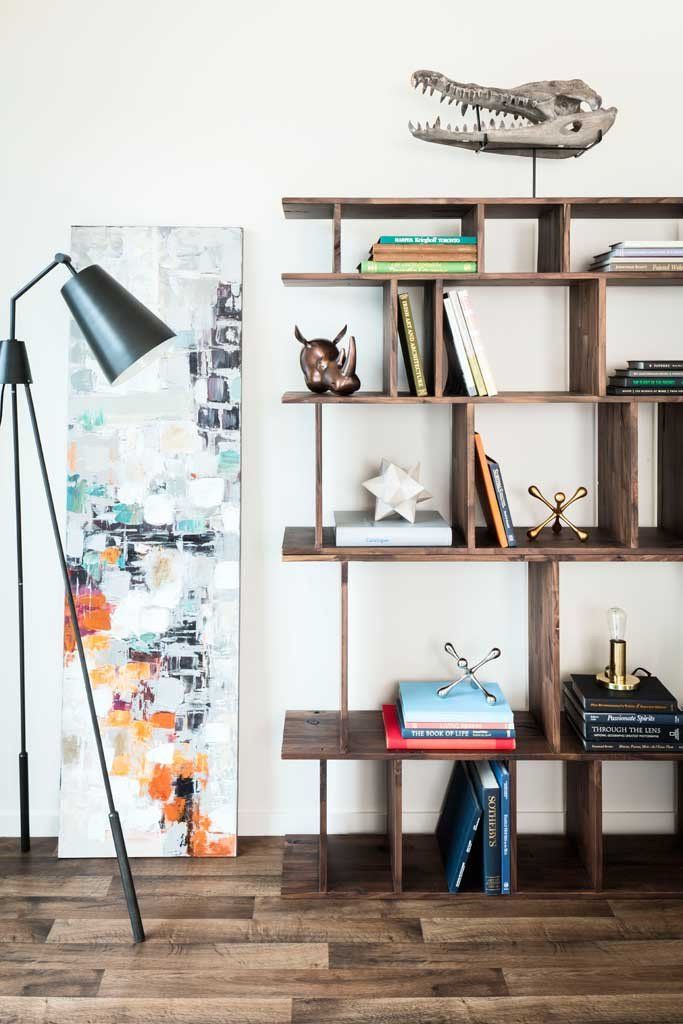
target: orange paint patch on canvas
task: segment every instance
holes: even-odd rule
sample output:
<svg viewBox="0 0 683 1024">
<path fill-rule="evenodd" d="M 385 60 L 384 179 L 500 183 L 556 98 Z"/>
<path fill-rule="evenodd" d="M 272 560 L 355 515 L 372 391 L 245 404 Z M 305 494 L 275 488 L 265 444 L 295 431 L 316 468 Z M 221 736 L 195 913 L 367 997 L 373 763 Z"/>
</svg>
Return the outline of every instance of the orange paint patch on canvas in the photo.
<svg viewBox="0 0 683 1024">
<path fill-rule="evenodd" d="M 176 776 L 183 778 L 191 778 L 194 773 L 194 762 L 192 757 L 184 754 L 182 750 L 176 749 L 173 756 L 173 769 Z"/>
<path fill-rule="evenodd" d="M 205 752 L 200 752 L 196 755 L 195 762 L 195 772 L 200 775 L 208 776 L 209 765 L 208 756 Z"/>
<path fill-rule="evenodd" d="M 128 756 L 125 754 L 117 754 L 112 761 L 111 774 L 119 776 L 124 776 L 129 774 L 130 770 L 130 762 Z"/>
<path fill-rule="evenodd" d="M 104 549 L 101 553 L 101 560 L 113 565 L 117 563 L 121 555 L 121 549 L 115 546 L 111 546 Z"/>
<path fill-rule="evenodd" d="M 151 723 L 156 728 L 160 728 L 175 729 L 175 713 L 170 711 L 159 711 L 153 713 L 151 717 Z"/>
<path fill-rule="evenodd" d="M 132 723 L 132 729 L 133 737 L 137 740 L 144 743 L 149 742 L 152 736 L 153 730 L 153 726 L 151 722 L 141 720 L 137 720 Z"/>
<path fill-rule="evenodd" d="M 172 789 L 172 778 L 170 766 L 166 765 L 156 764 L 153 771 L 149 786 L 149 795 L 154 799 L 160 800 L 167 803 L 171 795 Z"/>
<path fill-rule="evenodd" d="M 93 686 L 115 686 L 117 674 L 115 666 L 111 665 L 102 665 L 89 670 L 90 676 Z"/>
<path fill-rule="evenodd" d="M 114 709 L 109 711 L 106 720 L 106 726 L 122 727 L 130 725 L 132 721 L 132 714 L 130 710 L 120 709 Z"/>
<path fill-rule="evenodd" d="M 111 644 L 111 639 L 107 634 L 101 633 L 92 633 L 83 637 L 83 641 L 84 649 L 89 653 L 99 652 L 108 650 Z"/>
<path fill-rule="evenodd" d="M 166 822 L 177 822 L 181 820 L 185 809 L 186 802 L 184 798 L 180 797 L 177 797 L 165 805 L 164 810 L 164 814 Z"/>
<path fill-rule="evenodd" d="M 128 662 L 119 669 L 120 677 L 129 682 L 137 682 L 149 679 L 151 674 L 151 665 L 146 662 Z"/>
<path fill-rule="evenodd" d="M 196 808 L 192 815 L 193 820 L 189 844 L 190 856 L 199 857 L 215 857 L 234 856 L 236 851 L 236 836 L 222 836 L 218 838 L 211 838 L 211 821 L 209 817 L 200 813 Z"/>
<path fill-rule="evenodd" d="M 70 475 L 74 475 L 77 471 L 77 445 L 75 441 L 73 441 L 68 444 L 67 453 L 67 464 Z"/>
<path fill-rule="evenodd" d="M 79 615 L 79 623 L 82 630 L 109 630 L 111 627 L 111 619 L 109 607 L 103 608 L 93 608 L 92 610 L 84 611 Z"/>
</svg>

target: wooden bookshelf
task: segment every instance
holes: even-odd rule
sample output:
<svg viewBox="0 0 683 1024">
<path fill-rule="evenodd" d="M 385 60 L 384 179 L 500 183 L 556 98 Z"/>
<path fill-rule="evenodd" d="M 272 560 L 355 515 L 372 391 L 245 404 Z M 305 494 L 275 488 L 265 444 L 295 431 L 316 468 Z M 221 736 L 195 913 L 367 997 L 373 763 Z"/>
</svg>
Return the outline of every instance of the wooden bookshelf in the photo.
<svg viewBox="0 0 683 1024">
<path fill-rule="evenodd" d="M 285 285 L 303 287 L 380 287 L 383 291 L 383 389 L 342 397 L 290 391 L 282 395 L 284 405 L 313 405 L 315 485 L 313 526 L 286 527 L 282 552 L 284 562 L 339 562 L 341 595 L 339 709 L 286 712 L 282 759 L 319 762 L 319 833 L 286 838 L 283 891 L 292 897 L 329 894 L 392 896 L 445 894 L 445 881 L 434 836 L 402 834 L 402 763 L 429 760 L 504 759 L 510 770 L 512 798 L 511 854 L 513 896 L 683 894 L 683 755 L 656 753 L 586 753 L 563 715 L 559 654 L 559 562 L 683 562 L 683 396 L 607 396 L 606 286 L 683 284 L 683 274 L 570 272 L 571 223 L 576 219 L 683 219 L 683 198 L 354 198 L 284 198 L 283 207 L 286 218 L 328 220 L 332 223 L 331 271 L 281 275 Z M 515 711 L 517 746 L 514 752 L 387 751 L 380 710 L 349 710 L 348 677 L 350 563 L 357 562 L 526 562 L 528 578 L 528 710 Z M 451 407 L 451 546 L 432 548 L 337 548 L 333 529 L 324 525 L 323 488 L 323 410 L 328 405 L 447 405 Z M 517 529 L 517 548 L 497 548 L 487 531 L 476 526 L 473 445 L 477 408 L 482 404 L 593 403 L 597 409 L 598 519 L 587 543 L 548 532 L 529 543 L 525 528 Z M 444 395 L 445 357 L 441 312 L 444 285 L 455 281 L 472 286 L 561 286 L 569 290 L 569 387 L 567 391 L 507 392 L 488 399 Z M 476 275 L 378 275 L 341 272 L 344 219 L 454 219 L 464 234 L 477 234 L 479 271 Z M 677 777 L 678 831 L 674 836 L 602 834 L 602 763 L 624 761 L 673 761 Z M 387 831 L 380 835 L 328 835 L 328 763 L 351 760 L 385 762 L 387 794 Z M 566 824 L 564 835 L 539 836 L 516 834 L 516 764 L 521 761 L 560 761 L 565 774 Z M 399 284 L 422 286 L 433 358 L 431 395 L 421 399 L 398 391 L 397 297 Z M 486 220 L 508 219 L 538 220 L 536 272 L 487 274 L 485 267 Z M 638 526 L 638 404 L 653 401 L 658 409 L 658 464 L 657 527 Z M 467 900 L 468 891 L 449 898 Z"/>
</svg>

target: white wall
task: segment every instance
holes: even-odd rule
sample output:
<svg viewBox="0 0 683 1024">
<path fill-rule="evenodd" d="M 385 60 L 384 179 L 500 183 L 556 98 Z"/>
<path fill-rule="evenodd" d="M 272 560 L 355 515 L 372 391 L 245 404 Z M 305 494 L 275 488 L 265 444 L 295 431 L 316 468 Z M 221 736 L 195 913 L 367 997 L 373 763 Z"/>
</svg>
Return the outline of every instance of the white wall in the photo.
<svg viewBox="0 0 683 1024">
<path fill-rule="evenodd" d="M 412 69 L 427 67 L 486 84 L 512 85 L 543 77 L 582 77 L 621 110 L 614 128 L 600 148 L 582 159 L 539 164 L 540 195 L 680 194 L 683 145 L 665 100 L 680 90 L 681 5 L 654 0 L 632 20 L 627 7 L 578 2 L 564 8 L 492 1 L 475 14 L 452 2 L 238 3 L 215 0 L 47 4 L 5 0 L 0 9 L 2 123 L 0 293 L 8 295 L 69 241 L 70 224 L 225 224 L 245 227 L 244 498 L 240 823 L 245 834 L 314 829 L 317 766 L 278 759 L 285 707 L 334 707 L 337 695 L 338 567 L 280 564 L 282 527 L 312 522 L 313 412 L 279 405 L 282 391 L 301 386 L 293 324 L 310 334 L 334 334 L 348 320 L 358 340 L 363 384 L 376 384 L 380 370 L 380 300 L 374 289 L 284 290 L 278 278 L 282 270 L 329 270 L 330 230 L 326 223 L 283 221 L 281 195 L 528 195 L 531 169 L 527 161 L 452 151 L 413 140 L 405 125 L 432 107 L 407 85 Z M 440 651 L 445 638 L 457 639 L 470 654 L 501 645 L 500 680 L 518 707 L 526 701 L 526 567 L 518 565 L 359 565 L 350 568 L 350 689 L 353 705 L 371 708 L 390 696 L 400 676 L 437 677 L 450 670 Z M 631 615 L 632 662 L 650 664 L 682 698 L 680 616 L 683 568 L 673 565 L 567 566 L 562 567 L 562 670 L 591 670 L 604 663 L 604 608 L 620 602 Z M 25 483 L 30 744 L 34 830 L 56 832 L 59 756 L 61 589 L 33 457 L 27 452 Z M 524 492 L 531 481 L 550 491 L 586 483 L 592 492 L 583 514 L 592 522 L 596 479 L 593 411 L 569 407 L 483 408 L 476 417 L 490 449 L 503 463 L 515 517 L 523 523 L 539 513 Z M 423 462 L 425 484 L 447 511 L 448 411 L 435 409 L 330 409 L 325 421 L 326 510 L 357 505 L 360 485 L 382 456 Z M 499 290 L 475 293 L 493 359 L 504 387 L 563 387 L 566 380 L 566 307 L 562 290 Z M 56 280 L 49 280 L 20 305 L 19 336 L 30 338 L 36 397 L 59 508 L 64 504 L 67 327 Z M 9 421 L 2 426 L 0 629 L 2 708 L 0 831 L 15 833 L 18 724 Z M 609 363 L 637 354 L 679 353 L 683 298 L 677 289 L 619 289 L 609 300 Z M 609 828 L 642 830 L 671 828 L 673 789 L 670 765 L 632 765 L 606 768 L 605 803 Z M 380 765 L 331 766 L 332 827 L 353 829 L 381 825 L 382 791 Z M 562 828 L 561 766 L 524 765 L 519 803 L 523 828 Z M 407 766 L 407 827 L 430 827 L 445 779 L 442 765 Z M 489 267 L 529 267 L 534 241 L 531 226 L 506 223 L 491 229 Z M 585 257 L 624 234 L 679 238 L 679 224 L 613 225 L 580 225 L 576 250 Z M 642 522 L 653 522 L 654 472 L 652 414 L 643 409 L 641 459 Z M 344 235 L 346 268 L 355 264 L 380 225 L 358 222 Z"/>
</svg>

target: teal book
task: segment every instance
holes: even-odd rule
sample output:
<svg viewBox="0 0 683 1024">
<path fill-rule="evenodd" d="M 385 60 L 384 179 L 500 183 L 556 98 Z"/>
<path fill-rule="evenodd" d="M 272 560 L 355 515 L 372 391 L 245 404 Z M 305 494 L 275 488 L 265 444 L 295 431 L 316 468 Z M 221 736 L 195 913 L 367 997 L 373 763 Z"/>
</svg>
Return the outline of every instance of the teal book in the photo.
<svg viewBox="0 0 683 1024">
<path fill-rule="evenodd" d="M 455 724 L 459 722 L 487 722 L 506 723 L 502 727 L 514 728 L 513 711 L 497 683 L 485 682 L 486 687 L 497 699 L 496 704 L 489 704 L 480 689 L 467 680 L 452 689 L 446 697 L 439 697 L 437 691 L 449 681 L 424 682 L 420 681 L 404 681 L 399 683 L 399 692 L 406 728 L 416 727 L 411 723 L 429 723 L 429 727 L 438 727 L 439 723 Z"/>
<path fill-rule="evenodd" d="M 381 261 L 368 260 L 362 262 L 357 269 L 362 273 L 400 274 L 405 273 L 410 274 L 419 273 L 444 274 L 477 273 L 477 263 L 473 261 Z"/>
<path fill-rule="evenodd" d="M 386 235 L 379 238 L 378 244 L 397 245 L 419 245 L 423 244 L 428 245 L 477 245 L 477 240 L 476 236 L 456 236 L 422 235 Z"/>
<path fill-rule="evenodd" d="M 449 892 L 458 892 L 482 817 L 482 810 L 469 774 L 463 761 L 456 761 L 453 767 L 436 828 L 436 834 L 446 877 Z"/>
</svg>

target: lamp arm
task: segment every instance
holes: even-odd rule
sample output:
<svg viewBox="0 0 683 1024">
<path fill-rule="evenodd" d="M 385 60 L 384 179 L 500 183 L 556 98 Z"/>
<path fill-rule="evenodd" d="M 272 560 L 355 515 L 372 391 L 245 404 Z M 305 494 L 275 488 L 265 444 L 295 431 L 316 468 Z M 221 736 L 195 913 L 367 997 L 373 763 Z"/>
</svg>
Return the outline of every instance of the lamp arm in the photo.
<svg viewBox="0 0 683 1024">
<path fill-rule="evenodd" d="M 72 274 L 76 274 L 69 255 L 62 253 L 56 253 L 53 261 L 12 296 L 10 302 L 10 325 L 9 340 L 16 340 L 16 304 L 19 299 L 44 277 L 60 264 L 64 264 Z"/>
</svg>

